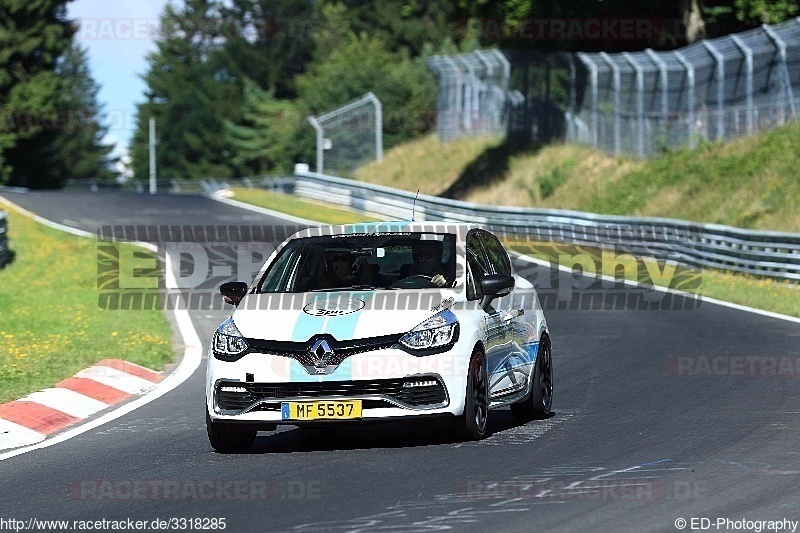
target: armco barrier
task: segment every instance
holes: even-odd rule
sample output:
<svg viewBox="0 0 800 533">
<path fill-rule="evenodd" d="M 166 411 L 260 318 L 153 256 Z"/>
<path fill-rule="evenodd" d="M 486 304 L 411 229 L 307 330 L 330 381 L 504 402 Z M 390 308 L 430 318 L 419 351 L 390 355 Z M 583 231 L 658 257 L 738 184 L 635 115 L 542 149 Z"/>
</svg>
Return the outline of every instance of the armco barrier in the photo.
<svg viewBox="0 0 800 533">
<path fill-rule="evenodd" d="M 7 229 L 8 229 L 7 221 L 7 217 L 6 212 L 0 211 L 0 268 L 8 262 L 10 255 L 8 247 Z"/>
<path fill-rule="evenodd" d="M 754 231 L 710 224 L 697 224 L 671 219 L 599 215 L 570 211 L 524 208 L 486 206 L 420 194 L 416 200 L 414 193 L 337 177 L 298 170 L 291 191 L 297 196 L 329 202 L 347 207 L 359 213 L 402 220 L 414 219 L 420 221 L 478 222 L 509 238 L 583 245 L 613 246 L 624 251 L 699 267 L 707 267 L 800 282 L 800 234 Z"/>
</svg>

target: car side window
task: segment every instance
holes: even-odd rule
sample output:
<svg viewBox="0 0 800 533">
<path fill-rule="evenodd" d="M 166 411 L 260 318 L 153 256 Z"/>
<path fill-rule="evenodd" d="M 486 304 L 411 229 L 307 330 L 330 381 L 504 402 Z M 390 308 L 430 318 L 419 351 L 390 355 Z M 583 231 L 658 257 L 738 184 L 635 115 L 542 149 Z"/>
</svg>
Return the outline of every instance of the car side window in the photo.
<svg viewBox="0 0 800 533">
<path fill-rule="evenodd" d="M 468 266 L 468 271 L 471 275 L 468 278 L 467 296 L 469 300 L 478 299 L 482 297 L 481 283 L 485 274 L 491 272 L 485 254 L 479 235 L 477 231 L 473 231 L 468 234 L 467 241 L 467 253 L 466 257 Z M 470 280 L 473 285 L 470 287 Z"/>
<path fill-rule="evenodd" d="M 477 231 L 471 231 L 467 238 L 467 250 L 472 252 L 475 258 L 479 263 L 484 273 L 488 273 L 491 272 L 489 263 L 486 257 L 483 245 L 480 238 L 480 233 Z"/>
<path fill-rule="evenodd" d="M 474 253 L 468 250 L 467 255 L 467 300 L 473 300 L 482 298 L 481 282 L 485 273 Z"/>
<path fill-rule="evenodd" d="M 511 274 L 511 267 L 509 258 L 507 252 L 497 238 L 493 235 L 487 232 L 480 233 L 488 259 L 494 273 L 509 275 Z"/>
</svg>

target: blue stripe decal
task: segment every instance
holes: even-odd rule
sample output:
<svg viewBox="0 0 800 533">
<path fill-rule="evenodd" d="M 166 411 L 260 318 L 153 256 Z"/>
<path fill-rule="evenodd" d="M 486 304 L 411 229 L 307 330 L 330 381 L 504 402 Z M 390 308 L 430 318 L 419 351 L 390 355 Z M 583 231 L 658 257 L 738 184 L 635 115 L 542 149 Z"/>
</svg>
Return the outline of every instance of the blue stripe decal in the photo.
<svg viewBox="0 0 800 533">
<path fill-rule="evenodd" d="M 357 312 L 337 317 L 330 318 L 326 325 L 325 330 L 321 333 L 328 333 L 338 340 L 348 340 L 354 338 L 354 333 L 362 311 Z M 322 381 L 327 381 L 348 380 L 352 379 L 351 361 L 348 358 L 340 364 L 332 374 L 322 376 Z M 349 298 L 363 300 L 366 306 L 374 296 L 374 292 L 353 292 L 349 294 Z"/>
<path fill-rule="evenodd" d="M 390 222 L 371 223 L 361 224 L 357 224 L 349 228 L 348 229 L 347 233 L 376 233 L 399 232 L 405 232 L 410 224 L 410 222 L 403 221 L 403 222 L 394 221 Z"/>
<path fill-rule="evenodd" d="M 326 319 L 322 317 L 315 317 L 301 311 L 294 328 L 292 335 L 292 341 L 298 342 L 302 342 L 306 341 L 315 334 L 320 333 Z"/>
<path fill-rule="evenodd" d="M 308 340 L 316 334 L 326 333 L 331 335 L 338 340 L 348 340 L 352 338 L 362 311 L 346 314 L 346 315 L 330 317 L 318 317 L 309 315 L 304 312 L 299 316 L 292 334 L 292 341 L 303 342 Z M 290 367 L 290 378 L 302 381 L 316 381 L 320 378 L 325 381 L 348 380 L 352 377 L 350 360 L 345 360 L 332 375 L 312 376 L 295 360 Z M 322 293 L 316 296 L 313 300 L 336 299 L 342 298 L 353 299 L 360 299 L 367 304 L 374 296 L 374 292 L 337 292 L 335 293 Z"/>
</svg>

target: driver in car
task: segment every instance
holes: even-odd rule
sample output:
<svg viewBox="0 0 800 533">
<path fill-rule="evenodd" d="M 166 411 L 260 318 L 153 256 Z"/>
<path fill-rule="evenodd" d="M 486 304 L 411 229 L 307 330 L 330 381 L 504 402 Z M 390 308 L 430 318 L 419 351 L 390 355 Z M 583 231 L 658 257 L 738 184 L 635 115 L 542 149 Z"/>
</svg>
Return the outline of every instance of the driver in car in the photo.
<svg viewBox="0 0 800 533">
<path fill-rule="evenodd" d="M 441 273 L 442 266 L 441 259 L 442 255 L 439 243 L 433 242 L 422 242 L 413 247 L 413 253 L 414 263 L 410 265 L 407 271 L 408 276 L 418 275 L 430 277 L 433 284 L 439 287 L 443 287 L 447 284 L 447 280 Z"/>
</svg>

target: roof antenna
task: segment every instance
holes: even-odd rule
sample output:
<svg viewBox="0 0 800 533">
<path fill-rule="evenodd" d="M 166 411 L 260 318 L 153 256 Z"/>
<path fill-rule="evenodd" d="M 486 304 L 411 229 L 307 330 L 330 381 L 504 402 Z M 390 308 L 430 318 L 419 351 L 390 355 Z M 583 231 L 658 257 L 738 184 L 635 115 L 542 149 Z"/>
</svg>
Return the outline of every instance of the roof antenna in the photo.
<svg viewBox="0 0 800 533">
<path fill-rule="evenodd" d="M 412 209 L 412 214 L 411 221 L 414 222 L 415 212 L 416 203 L 419 192 L 419 189 L 418 189 L 414 199 L 414 201 Z"/>
</svg>

